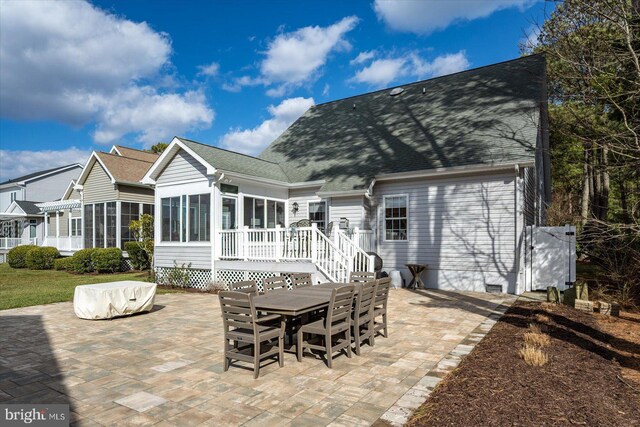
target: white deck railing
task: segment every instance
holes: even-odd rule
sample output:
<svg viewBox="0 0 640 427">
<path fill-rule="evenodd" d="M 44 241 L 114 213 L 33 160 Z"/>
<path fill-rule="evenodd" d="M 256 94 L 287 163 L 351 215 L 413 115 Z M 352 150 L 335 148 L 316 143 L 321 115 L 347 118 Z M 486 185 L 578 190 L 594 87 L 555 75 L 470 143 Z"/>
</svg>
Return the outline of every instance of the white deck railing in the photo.
<svg viewBox="0 0 640 427">
<path fill-rule="evenodd" d="M 376 248 L 375 235 L 373 230 L 361 230 L 357 227 L 353 230 L 353 234 L 351 238 L 354 242 L 361 249 L 366 252 L 375 252 Z"/>
<path fill-rule="evenodd" d="M 38 243 L 37 238 L 10 238 L 2 237 L 0 240 L 0 249 L 10 249 L 20 245 L 37 245 Z"/>
<path fill-rule="evenodd" d="M 342 233 L 337 234 L 337 241 L 331 241 L 314 224 L 310 227 L 285 228 L 279 227 L 268 229 L 250 229 L 246 227 L 242 229 L 218 231 L 220 238 L 219 259 L 227 260 L 289 261 L 309 261 L 314 263 L 328 278 L 337 282 L 346 282 L 351 271 L 374 271 L 373 258 L 369 256 L 352 240 Z"/>
<path fill-rule="evenodd" d="M 60 251 L 73 251 L 83 249 L 83 236 L 64 236 L 54 237 L 50 237 L 46 237 L 43 243 L 43 246 L 51 246 L 55 247 Z"/>
<path fill-rule="evenodd" d="M 374 258 L 372 255 L 368 255 L 359 245 L 357 240 L 355 240 L 358 236 L 354 233 L 352 240 L 343 230 L 336 230 L 334 237 L 335 243 L 339 250 L 344 253 L 349 262 L 350 267 L 350 271 L 374 271 Z"/>
</svg>

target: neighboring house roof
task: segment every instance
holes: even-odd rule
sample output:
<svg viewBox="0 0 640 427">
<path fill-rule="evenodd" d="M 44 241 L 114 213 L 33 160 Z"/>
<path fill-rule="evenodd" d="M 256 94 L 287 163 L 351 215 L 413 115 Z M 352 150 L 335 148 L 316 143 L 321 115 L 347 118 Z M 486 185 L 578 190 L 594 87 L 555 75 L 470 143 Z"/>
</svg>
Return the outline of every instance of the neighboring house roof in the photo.
<svg viewBox="0 0 640 427">
<path fill-rule="evenodd" d="M 113 183 L 136 185 L 141 185 L 141 180 L 153 164 L 153 160 L 151 161 L 140 160 L 135 158 L 126 157 L 123 155 L 94 151 L 89 158 L 82 173 L 78 179 L 77 185 L 83 185 L 87 178 L 93 166 L 97 162 L 102 166 Z M 157 154 L 149 153 L 156 159 L 159 157 Z"/>
<path fill-rule="evenodd" d="M 26 182 L 45 177 L 46 176 L 51 175 L 57 172 L 61 172 L 70 169 L 80 167 L 78 168 L 82 168 L 82 165 L 76 163 L 67 165 L 35 172 L 15 178 L 0 183 L 0 187 L 26 183 Z"/>
<path fill-rule="evenodd" d="M 490 165 L 533 161 L 535 155 L 540 107 L 546 101 L 545 84 L 545 61 L 542 55 L 533 55 L 514 60 L 414 83 L 403 85 L 404 91 L 395 96 L 387 89 L 313 106 L 266 149 L 259 157 L 280 165 L 290 182 L 326 180 L 321 191 L 345 191 L 368 188 L 375 175 L 462 166 L 486 164 Z"/>
<path fill-rule="evenodd" d="M 114 145 L 110 153 L 111 155 L 114 151 L 121 156 L 135 159 L 153 163 L 159 158 L 159 154 L 147 151 L 135 149 L 118 145 Z"/>
<path fill-rule="evenodd" d="M 40 209 L 39 208 L 36 204 L 41 202 L 27 201 L 21 201 L 17 200 L 12 203 L 14 203 L 27 215 L 37 215 L 41 213 Z M 6 210 L 9 211 L 9 208 Z"/>
<path fill-rule="evenodd" d="M 242 174 L 284 182 L 288 182 L 288 178 L 278 164 L 251 156 L 207 145 L 183 138 L 178 138 L 179 140 L 208 163 L 217 169 L 228 172 L 234 172 Z"/>
</svg>

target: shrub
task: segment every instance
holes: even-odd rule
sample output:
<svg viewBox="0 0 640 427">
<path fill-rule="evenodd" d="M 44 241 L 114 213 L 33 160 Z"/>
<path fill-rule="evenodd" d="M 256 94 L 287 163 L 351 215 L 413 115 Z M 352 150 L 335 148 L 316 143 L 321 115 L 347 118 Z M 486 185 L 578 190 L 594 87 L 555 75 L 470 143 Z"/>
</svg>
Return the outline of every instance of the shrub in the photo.
<svg viewBox="0 0 640 427">
<path fill-rule="evenodd" d="M 38 247 L 34 245 L 21 245 L 13 248 L 8 252 L 7 257 L 7 261 L 12 268 L 26 268 L 26 256 L 29 251 Z"/>
<path fill-rule="evenodd" d="M 113 273 L 121 270 L 122 260 L 123 259 L 122 252 L 119 248 L 98 248 L 91 254 L 91 258 L 95 271 L 102 273 L 107 273 L 105 272 Z"/>
<path fill-rule="evenodd" d="M 136 242 L 126 242 L 124 246 L 125 250 L 128 254 L 133 267 L 136 270 L 146 270 L 150 268 L 149 258 L 147 254 L 140 245 Z"/>
<path fill-rule="evenodd" d="M 548 362 L 548 356 L 540 349 L 535 347 L 529 346 L 525 344 L 519 351 L 519 355 L 528 365 L 533 366 L 542 366 Z"/>
<path fill-rule="evenodd" d="M 72 270 L 72 264 L 73 258 L 71 257 L 61 257 L 63 258 L 59 258 L 54 261 L 54 266 L 55 270 Z"/>
<path fill-rule="evenodd" d="M 181 288 L 186 288 L 190 286 L 190 274 L 191 262 L 185 266 L 184 262 L 180 267 L 174 259 L 174 267 L 167 269 L 169 270 L 166 274 L 165 278 L 167 286 Z"/>
<path fill-rule="evenodd" d="M 94 265 L 92 259 L 92 253 L 97 249 L 88 248 L 77 251 L 77 252 L 71 257 L 73 259 L 69 262 L 71 271 L 82 274 L 91 272 L 95 271 Z"/>
<path fill-rule="evenodd" d="M 61 256 L 57 248 L 53 247 L 35 247 L 28 251 L 25 257 L 25 261 L 28 268 L 36 270 L 46 270 L 54 268 L 54 261 Z"/>
</svg>

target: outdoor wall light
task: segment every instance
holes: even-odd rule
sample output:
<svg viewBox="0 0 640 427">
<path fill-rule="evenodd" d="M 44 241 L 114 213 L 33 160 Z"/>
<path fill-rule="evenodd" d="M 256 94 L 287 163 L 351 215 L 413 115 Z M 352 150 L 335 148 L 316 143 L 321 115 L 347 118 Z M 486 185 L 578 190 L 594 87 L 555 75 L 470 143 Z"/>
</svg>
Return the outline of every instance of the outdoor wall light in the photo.
<svg viewBox="0 0 640 427">
<path fill-rule="evenodd" d="M 299 208 L 299 206 L 297 202 L 293 202 L 292 207 L 292 211 L 295 215 L 298 212 Z"/>
</svg>

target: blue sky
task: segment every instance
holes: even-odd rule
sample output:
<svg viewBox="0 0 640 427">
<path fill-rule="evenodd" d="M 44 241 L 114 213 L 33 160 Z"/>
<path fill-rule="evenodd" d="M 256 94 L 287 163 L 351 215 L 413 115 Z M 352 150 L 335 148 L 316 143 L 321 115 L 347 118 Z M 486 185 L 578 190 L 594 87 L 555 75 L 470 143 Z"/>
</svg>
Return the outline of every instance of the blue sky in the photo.
<svg viewBox="0 0 640 427">
<path fill-rule="evenodd" d="M 519 45 L 550 12 L 551 4 L 534 0 L 490 0 L 234 1 L 127 1 L 105 0 L 86 2 L 0 1 L 0 180 L 74 161 L 83 162 L 91 150 L 108 150 L 113 143 L 143 148 L 178 135 L 241 152 L 257 154 L 311 105 L 379 89 L 519 57 Z"/>
</svg>

